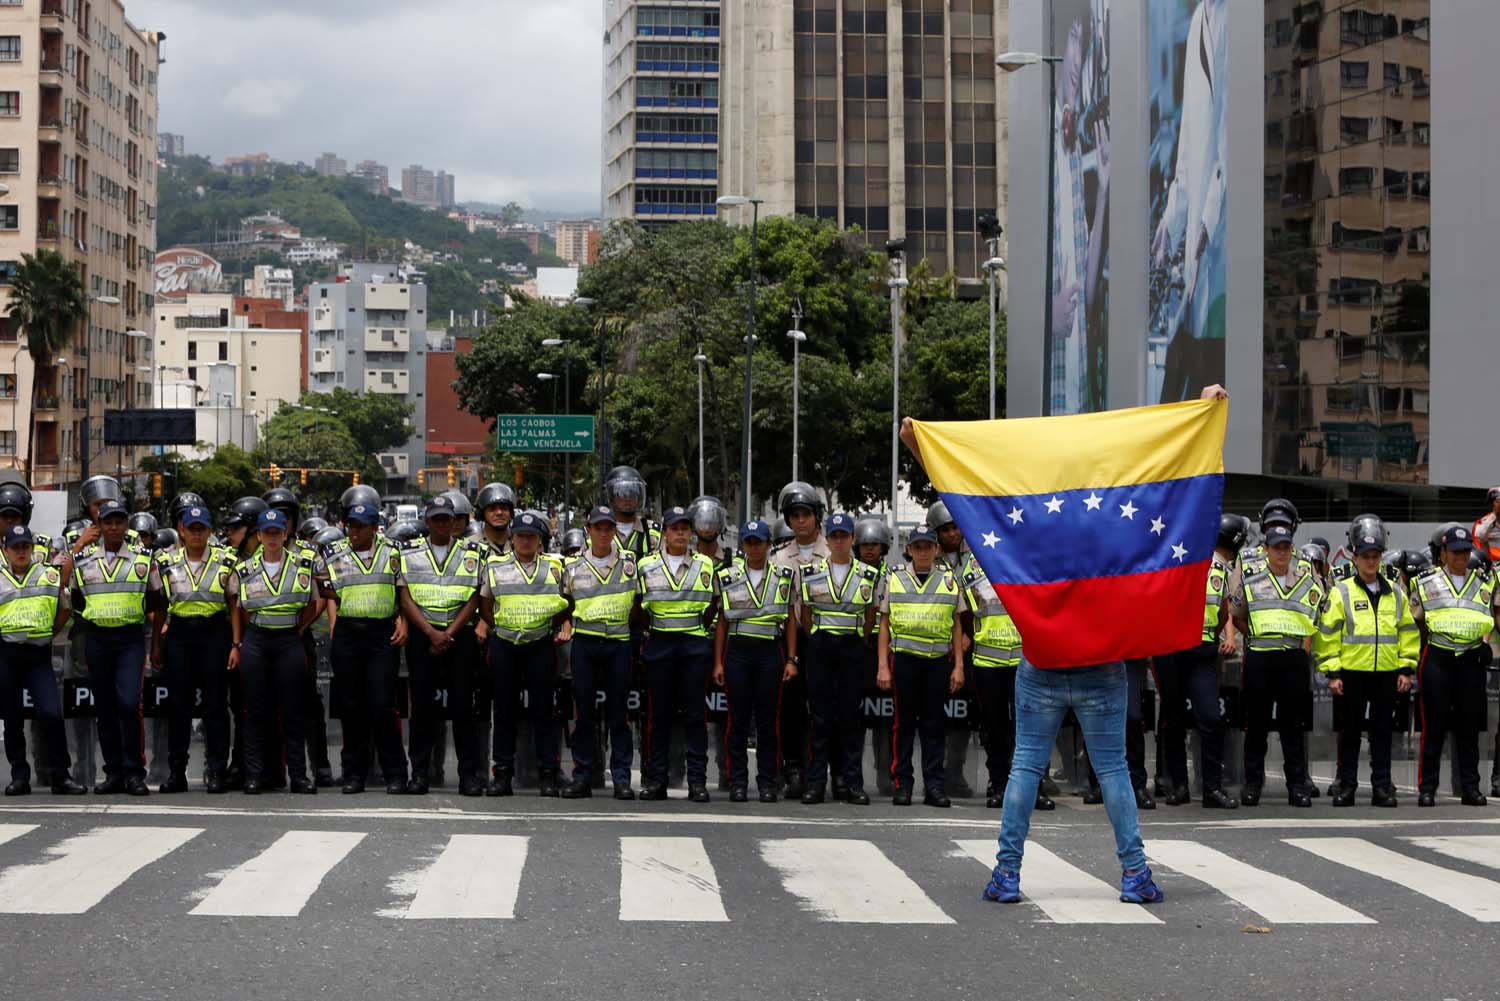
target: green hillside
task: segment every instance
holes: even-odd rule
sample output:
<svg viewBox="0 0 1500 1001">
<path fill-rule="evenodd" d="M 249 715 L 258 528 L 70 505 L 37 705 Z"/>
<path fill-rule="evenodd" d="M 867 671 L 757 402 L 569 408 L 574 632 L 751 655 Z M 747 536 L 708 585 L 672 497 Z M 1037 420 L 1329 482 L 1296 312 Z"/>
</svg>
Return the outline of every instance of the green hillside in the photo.
<svg viewBox="0 0 1500 1001">
<path fill-rule="evenodd" d="M 348 245 L 351 256 L 380 260 L 397 260 L 407 239 L 430 251 L 456 255 L 460 260 L 429 265 L 429 317 L 444 317 L 450 309 L 465 312 L 484 308 L 487 298 L 479 293 L 480 282 L 490 278 L 505 280 L 497 264 L 523 262 L 531 268 L 560 264 L 544 242 L 542 254 L 532 254 L 523 240 L 501 238 L 491 232 L 469 233 L 465 226 L 441 214 L 367 192 L 358 182 L 345 178 L 329 178 L 281 165 L 271 176 L 248 178 L 231 176 L 214 170 L 206 157 L 171 158 L 159 181 L 158 248 L 223 239 L 237 231 L 240 218 L 272 210 L 298 227 L 306 237 L 323 237 Z M 268 253 L 246 263 L 225 262 L 226 272 L 249 271 L 251 264 L 275 262 L 275 256 Z M 325 277 L 329 269 L 297 269 L 298 284 Z"/>
</svg>

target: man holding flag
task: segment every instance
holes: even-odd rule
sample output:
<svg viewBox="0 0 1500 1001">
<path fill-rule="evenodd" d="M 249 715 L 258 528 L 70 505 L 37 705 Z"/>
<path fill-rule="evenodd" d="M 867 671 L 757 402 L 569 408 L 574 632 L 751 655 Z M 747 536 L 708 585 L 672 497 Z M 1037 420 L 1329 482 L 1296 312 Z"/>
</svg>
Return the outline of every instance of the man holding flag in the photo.
<svg viewBox="0 0 1500 1001">
<path fill-rule="evenodd" d="M 1016 750 L 1004 798 L 999 854 L 984 898 L 1001 902 L 1020 901 L 1020 862 L 1038 787 L 1059 727 L 1071 708 L 1081 725 L 1114 832 L 1122 870 L 1121 901 L 1152 904 L 1165 898 L 1147 865 L 1124 749 L 1126 706 L 1125 659 L 1160 655 L 1190 646 L 1200 638 L 1207 575 L 1213 556 L 1223 492 L 1222 447 L 1229 395 L 1217 384 L 1204 390 L 1198 402 L 1051 418 L 939 423 L 903 420 L 901 436 L 927 472 L 1019 629 L 1024 649 L 1016 680 Z"/>
</svg>

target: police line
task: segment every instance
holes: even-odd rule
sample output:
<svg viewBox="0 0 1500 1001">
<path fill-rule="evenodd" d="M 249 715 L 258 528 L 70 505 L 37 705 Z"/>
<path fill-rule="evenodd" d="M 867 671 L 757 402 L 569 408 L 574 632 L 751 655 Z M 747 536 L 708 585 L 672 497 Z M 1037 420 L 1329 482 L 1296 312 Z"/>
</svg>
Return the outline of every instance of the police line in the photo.
<svg viewBox="0 0 1500 1001">
<path fill-rule="evenodd" d="M 1331 701 L 1334 731 L 1343 729 L 1342 698 L 1308 691 L 1285 709 L 1273 700 L 1269 715 L 1274 725 L 1286 713 L 1296 720 L 1295 728 L 1312 732 L 1315 701 Z M 63 682 L 63 716 L 74 720 L 96 717 L 95 695 L 87 679 L 66 678 Z M 865 728 L 888 728 L 895 715 L 895 697 L 872 686 L 867 689 L 860 703 Z M 147 674 L 142 707 L 145 718 L 168 719 L 174 694 L 171 685 L 163 676 Z M 947 730 L 980 729 L 979 705 L 971 695 L 952 696 L 943 704 Z M 1219 717 L 1228 728 L 1241 728 L 1244 724 L 1242 694 L 1237 686 L 1223 686 L 1219 694 Z M 723 723 L 728 717 L 728 696 L 720 686 L 711 686 L 704 696 L 708 720 Z M 1393 706 L 1392 726 L 1397 733 L 1410 729 L 1413 722 L 1412 693 L 1397 694 Z M 1158 727 L 1158 695 L 1147 688 L 1141 692 L 1141 717 L 1144 730 L 1154 732 Z M 444 720 L 459 719 L 462 707 L 451 701 L 447 687 L 435 688 L 433 700 Z M 488 720 L 491 697 L 488 685 L 475 686 L 470 718 Z M 559 679 L 554 692 L 554 712 L 573 705 L 573 691 L 570 679 Z M 409 689 L 404 675 L 396 680 L 396 708 L 400 718 L 409 718 Z M 627 719 L 637 720 L 646 695 L 644 688 L 631 688 L 627 697 Z M 330 719 L 340 719 L 339 701 L 336 680 L 330 687 Z M 33 701 L 29 689 L 22 688 L 23 718 L 33 719 Z M 528 694 L 522 687 L 516 694 L 518 707 L 529 708 Z M 607 701 L 607 693 L 601 689 L 596 692 L 596 707 L 602 707 Z M 1191 699 L 1183 700 L 1183 719 L 1192 717 Z M 194 707 L 203 705 L 202 689 L 193 689 Z M 1368 705 L 1360 729 L 1368 729 Z M 1416 730 L 1421 731 L 1421 716 L 1416 714 Z"/>
</svg>

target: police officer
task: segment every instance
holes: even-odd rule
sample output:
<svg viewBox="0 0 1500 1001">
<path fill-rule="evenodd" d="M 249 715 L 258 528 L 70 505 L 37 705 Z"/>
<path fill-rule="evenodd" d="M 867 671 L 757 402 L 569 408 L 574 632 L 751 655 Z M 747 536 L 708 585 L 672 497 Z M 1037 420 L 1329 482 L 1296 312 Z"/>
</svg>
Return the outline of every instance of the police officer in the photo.
<svg viewBox="0 0 1500 1001">
<path fill-rule="evenodd" d="M 72 523 L 64 536 L 64 543 L 75 556 L 100 540 L 102 527 L 99 520 L 100 506 L 107 500 L 115 500 L 124 511 L 124 494 L 116 478 L 100 474 L 87 480 L 80 486 L 80 499 L 84 506 L 84 517 L 78 522 Z M 125 541 L 133 548 L 141 544 L 140 536 L 126 524 Z"/>
<path fill-rule="evenodd" d="M 254 796 L 271 787 L 282 766 L 272 756 L 272 736 L 279 717 L 290 791 L 295 794 L 315 794 L 318 788 L 307 776 L 303 728 L 307 664 L 299 634 L 318 618 L 314 561 L 309 556 L 293 554 L 285 545 L 291 525 L 283 511 L 264 509 L 256 520 L 258 551 L 235 567 L 227 586 L 233 636 L 229 670 L 242 674 L 246 700 L 244 793 Z"/>
<path fill-rule="evenodd" d="M 127 514 L 118 500 L 106 499 L 97 504 L 98 541 L 84 545 L 74 565 L 72 602 L 86 626 L 85 648 L 91 688 L 95 698 L 98 737 L 105 764 L 106 780 L 94 788 L 100 794 L 126 792 L 139 797 L 150 793 L 145 783 L 144 734 L 141 700 L 145 655 L 144 629 L 148 610 L 148 593 L 160 592 L 159 575 L 147 552 L 126 543 Z"/>
<path fill-rule="evenodd" d="M 656 551 L 661 547 L 662 532 L 643 517 L 646 501 L 646 484 L 640 473 L 632 466 L 618 466 L 611 469 L 604 483 L 606 502 L 614 512 L 617 522 L 616 529 L 619 545 L 633 553 L 638 562 L 648 554 Z"/>
<path fill-rule="evenodd" d="M 302 520 L 296 529 L 296 535 L 299 540 L 310 545 L 314 545 L 318 533 L 327 528 L 328 524 L 326 520 L 317 516 L 311 516 Z"/>
<path fill-rule="evenodd" d="M 663 518 L 663 551 L 653 552 L 638 562 L 638 583 L 642 607 L 649 616 L 650 637 L 641 656 L 649 699 L 642 800 L 666 800 L 669 734 L 673 715 L 682 715 L 690 801 L 707 803 L 710 798 L 706 785 L 707 745 L 705 693 L 714 649 L 708 632 L 717 608 L 717 579 L 712 561 L 688 549 L 692 535 L 691 519 L 685 507 L 669 508 Z"/>
<path fill-rule="evenodd" d="M 597 505 L 587 514 L 588 549 L 565 563 L 562 591 L 569 604 L 571 627 L 570 663 L 573 679 L 575 721 L 572 736 L 573 778 L 562 791 L 563 798 L 591 798 L 595 772 L 600 766 L 596 722 L 599 691 L 604 691 L 604 711 L 610 751 L 609 770 L 616 800 L 634 800 L 630 774 L 633 752 L 632 733 L 626 715 L 631 679 L 630 651 L 631 619 L 638 601 L 637 566 L 633 553 L 615 545 L 616 525 L 611 508 Z"/>
<path fill-rule="evenodd" d="M 387 794 L 403 795 L 407 788 L 407 762 L 402 748 L 395 693 L 399 662 L 398 648 L 404 645 L 408 635 L 405 619 L 397 615 L 397 579 L 400 569 L 399 553 L 391 543 L 377 536 L 379 508 L 358 502 L 343 513 L 347 540 L 334 546 L 319 570 L 325 597 L 335 603 L 331 656 L 344 735 L 342 751 L 342 791 L 346 794 L 363 793 L 369 768 L 368 747 L 373 736 Z"/>
<path fill-rule="evenodd" d="M 29 525 L 33 510 L 33 497 L 30 490 L 22 483 L 12 481 L 0 485 L 0 533 L 17 525 Z M 64 548 L 60 548 L 49 535 L 33 532 L 33 563 L 51 563 L 62 566 L 70 555 Z M 70 563 L 64 566 L 64 577 L 71 573 Z"/>
<path fill-rule="evenodd" d="M 1385 545 L 1384 525 L 1355 522 L 1360 533 L 1351 537 L 1356 575 L 1336 582 L 1322 610 L 1313 646 L 1317 667 L 1330 678 L 1330 690 L 1343 698 L 1343 724 L 1338 735 L 1338 790 L 1333 799 L 1334 807 L 1354 806 L 1362 718 L 1368 720 L 1371 771 L 1372 805 L 1386 808 L 1398 805 L 1389 767 L 1393 710 L 1397 693 L 1409 692 L 1420 652 L 1420 634 L 1407 595 L 1380 573 L 1381 555 Z"/>
<path fill-rule="evenodd" d="M 891 567 L 886 573 L 881 609 L 878 688 L 894 692 L 896 711 L 892 729 L 894 750 L 894 805 L 910 806 L 914 782 L 913 739 L 919 733 L 921 740 L 925 805 L 944 808 L 952 805 L 944 790 L 945 770 L 944 763 L 945 701 L 964 686 L 962 655 L 964 640 L 959 614 L 961 598 L 958 582 L 938 556 L 937 535 L 925 525 L 915 528 L 907 541 L 911 564 Z"/>
<path fill-rule="evenodd" d="M 485 763 L 482 759 L 473 704 L 472 665 L 477 647 L 473 624 L 478 607 L 481 570 L 486 555 L 483 545 L 452 536 L 458 520 L 453 498 L 441 494 L 428 502 L 424 515 L 428 535 L 400 552 L 401 572 L 398 588 L 401 607 L 409 625 L 406 658 L 411 690 L 410 779 L 407 790 L 413 794 L 427 794 L 433 749 L 442 717 L 435 693 L 444 688 L 453 714 L 453 730 L 461 796 L 483 795 Z"/>
<path fill-rule="evenodd" d="M 867 513 L 856 519 L 854 534 L 854 551 L 861 563 L 877 570 L 877 598 L 881 589 L 891 546 L 890 531 L 883 516 Z M 878 725 L 870 733 L 877 794 L 889 797 L 893 792 L 891 773 L 891 732 L 888 726 Z M 874 686 L 878 671 L 877 644 L 872 641 L 878 637 L 878 629 L 881 618 L 877 599 L 871 638 L 865 649 L 865 689 Z M 856 740 L 862 751 L 864 737 L 862 732 Z M 865 723 L 861 714 L 861 727 Z"/>
<path fill-rule="evenodd" d="M 744 523 L 739 532 L 743 556 L 716 571 L 721 605 L 715 629 L 714 682 L 724 687 L 730 704 L 726 734 L 731 802 L 745 802 L 748 797 L 748 738 L 753 717 L 757 741 L 757 786 L 761 803 L 776 802 L 777 718 L 782 684 L 798 674 L 797 630 L 787 623 L 793 597 L 794 573 L 788 568 L 768 563 L 769 525 L 757 520 Z M 814 800 L 810 789 L 804 796 L 804 802 L 822 802 L 821 781 Z"/>
<path fill-rule="evenodd" d="M 562 593 L 562 563 L 542 550 L 547 526 L 537 515 L 527 512 L 518 516 L 510 527 L 512 552 L 504 557 L 490 556 L 485 564 L 481 590 L 481 613 L 489 628 L 488 655 L 492 679 L 494 723 L 492 745 L 495 771 L 486 793 L 493 796 L 513 795 L 517 716 L 517 689 L 524 686 L 528 717 L 532 725 L 541 796 L 559 796 L 558 733 L 553 709 L 556 687 L 555 645 L 568 641 L 572 632 L 566 616 L 567 600 Z"/>
<path fill-rule="evenodd" d="M 1410 591 L 1413 616 L 1420 626 L 1427 645 L 1419 669 L 1422 730 L 1418 786 L 1420 808 L 1435 806 L 1444 740 L 1450 731 L 1453 735 L 1453 755 L 1464 805 L 1483 806 L 1487 801 L 1480 789 L 1478 738 L 1484 722 L 1486 672 L 1490 658 L 1488 638 L 1500 618 L 1497 614 L 1494 580 L 1486 570 L 1469 570 L 1468 561 L 1474 546 L 1471 530 L 1455 524 L 1443 535 L 1441 552 L 1442 564 L 1415 577 Z"/>
<path fill-rule="evenodd" d="M 304 730 L 308 739 L 308 756 L 315 783 L 320 787 L 332 787 L 333 776 L 329 753 L 326 709 L 318 683 L 316 646 L 313 631 L 307 628 L 300 635 L 309 669 L 304 676 L 305 690 Z M 286 517 L 288 526 L 299 526 L 302 505 L 291 490 L 278 487 L 268 491 L 261 496 L 268 508 L 281 511 Z M 320 555 L 314 544 L 300 538 L 300 532 L 287 538 L 285 546 L 296 557 L 305 557 L 317 561 Z M 319 617 L 325 612 L 325 603 L 319 598 Z"/>
<path fill-rule="evenodd" d="M 581 555 L 589 546 L 588 536 L 584 529 L 573 528 L 566 531 L 562 537 L 560 549 L 563 556 L 570 559 Z"/>
<path fill-rule="evenodd" d="M 1493 565 L 1500 564 L 1500 485 L 1490 487 L 1487 491 L 1487 500 L 1490 510 L 1475 521 L 1472 527 L 1472 535 L 1476 551 Z M 1500 768 L 1500 754 L 1497 754 L 1497 768 Z"/>
<path fill-rule="evenodd" d="M 142 547 L 150 549 L 156 532 L 159 526 L 155 517 L 148 512 L 140 511 L 130 515 L 128 522 L 129 529 L 134 532 Z"/>
<path fill-rule="evenodd" d="M 821 531 L 825 505 L 820 494 L 805 481 L 793 481 L 784 486 L 778 495 L 777 508 L 793 537 L 773 548 L 770 557 L 771 562 L 795 572 L 802 566 L 826 558 L 830 552 Z M 808 699 L 806 677 L 799 674 L 784 687 L 781 711 L 781 749 L 787 798 L 800 798 L 806 790 L 805 771 L 807 749 Z M 842 775 L 836 775 L 835 794 L 842 796 Z M 806 649 L 808 637 L 802 634 L 800 648 Z"/>
<path fill-rule="evenodd" d="M 23 690 L 30 693 L 38 737 L 45 743 L 51 790 L 58 795 L 84 794 L 87 790 L 69 777 L 71 763 L 63 724 L 57 685 L 53 674 L 50 649 L 53 638 L 62 631 L 70 615 L 69 597 L 61 570 L 36 557 L 37 539 L 25 523 L 7 526 L 0 535 L 5 557 L 0 566 L 0 709 L 5 729 L 5 749 L 11 770 L 11 782 L 3 789 L 6 797 L 25 795 L 31 793 L 30 772 L 23 719 Z M 0 501 L 10 502 L 0 494 Z"/>
<path fill-rule="evenodd" d="M 855 560 L 852 555 L 855 521 L 849 514 L 835 513 L 827 518 L 823 531 L 830 555 L 802 566 L 797 573 L 802 631 L 809 639 L 802 661 L 807 678 L 811 731 L 810 748 L 804 804 L 824 801 L 827 773 L 832 770 L 843 800 L 856 805 L 869 805 L 863 778 L 863 725 L 861 709 L 867 671 L 867 651 L 876 620 L 876 600 L 882 575 L 877 566 Z"/>
<path fill-rule="evenodd" d="M 1286 521 L 1267 523 L 1262 556 L 1242 560 L 1227 584 L 1232 617 L 1246 637 L 1243 688 L 1247 720 L 1244 746 L 1245 781 L 1240 800 L 1246 806 L 1258 806 L 1264 782 L 1264 762 L 1268 734 L 1272 724 L 1272 703 L 1276 706 L 1275 725 L 1280 734 L 1289 803 L 1296 807 L 1311 807 L 1301 716 L 1308 689 L 1308 639 L 1316 630 L 1316 615 L 1323 598 L 1322 588 L 1311 564 L 1294 556 L 1292 530 Z"/>
<path fill-rule="evenodd" d="M 975 687 L 978 697 L 988 776 L 986 808 L 1002 808 L 1015 749 L 1015 680 L 1021 657 L 1021 637 L 1018 629 L 977 559 L 970 559 L 961 580 L 964 596 L 963 615 L 969 619 L 967 631 L 972 635 L 971 654 Z M 1039 788 L 1033 809 L 1054 810 L 1057 804 Z"/>
<path fill-rule="evenodd" d="M 478 493 L 475 505 L 481 517 L 483 526 L 483 540 L 492 556 L 504 556 L 510 552 L 510 526 L 514 516 L 516 500 L 514 492 L 510 486 L 504 483 L 492 482 L 484 485 Z"/>
<path fill-rule="evenodd" d="M 727 511 L 717 497 L 703 495 L 694 499 L 687 508 L 692 520 L 696 551 L 710 559 L 718 570 L 723 570 L 743 558 L 722 542 L 728 519 Z M 710 743 L 721 790 L 729 790 L 729 770 L 725 759 L 728 735 L 725 722 L 715 721 L 710 723 Z M 671 750 L 671 774 L 675 785 L 682 763 L 680 749 L 674 745 Z"/>
<path fill-rule="evenodd" d="M 453 534 L 456 538 L 462 530 L 467 525 L 474 515 L 474 506 L 462 490 L 455 488 L 451 488 L 439 495 L 447 498 L 451 501 L 453 510 Z"/>
<path fill-rule="evenodd" d="M 955 519 L 950 514 L 945 502 L 938 500 L 927 510 L 926 523 L 937 534 L 941 559 L 959 581 L 963 580 L 974 558 Z M 972 738 L 967 729 L 951 729 L 946 732 L 946 776 L 947 790 L 954 796 L 967 798 L 974 795 L 965 775 L 968 749 Z M 964 657 L 966 666 L 972 662 L 972 653 Z"/>
<path fill-rule="evenodd" d="M 157 573 L 165 592 L 163 606 L 152 617 L 152 664 L 164 671 L 171 693 L 168 742 L 169 777 L 158 789 L 164 794 L 187 791 L 186 774 L 194 715 L 203 718 L 205 790 L 216 794 L 226 792 L 224 773 L 228 765 L 229 729 L 226 704 L 232 632 L 228 617 L 227 587 L 237 561 L 228 549 L 210 545 L 211 513 L 204 507 L 189 507 L 177 516 L 184 542 L 155 554 Z M 195 692 L 201 692 L 202 703 L 195 708 Z"/>
<path fill-rule="evenodd" d="M 1366 513 L 1357 516 L 1351 523 L 1346 536 L 1346 550 L 1352 554 L 1355 550 L 1358 538 L 1366 534 L 1376 534 L 1384 536 L 1383 522 L 1377 515 Z M 1383 551 L 1378 568 L 1380 575 L 1393 585 L 1401 586 L 1401 554 L 1399 550 L 1389 552 Z M 1334 569 L 1329 584 L 1358 576 L 1358 567 L 1353 560 Z"/>
<path fill-rule="evenodd" d="M 1234 652 L 1234 640 L 1223 638 L 1223 629 L 1229 615 L 1223 599 L 1233 564 L 1249 533 L 1249 520 L 1240 515 L 1225 514 L 1221 516 L 1207 581 L 1201 642 L 1194 647 L 1155 658 L 1154 670 L 1162 706 L 1158 738 L 1162 743 L 1172 790 L 1166 801 L 1168 805 L 1182 805 L 1191 801 L 1187 770 L 1185 716 L 1184 703 L 1190 701 L 1201 747 L 1203 807 L 1213 809 L 1235 809 L 1239 803 L 1222 788 L 1224 724 L 1219 709 L 1219 654 Z"/>
</svg>

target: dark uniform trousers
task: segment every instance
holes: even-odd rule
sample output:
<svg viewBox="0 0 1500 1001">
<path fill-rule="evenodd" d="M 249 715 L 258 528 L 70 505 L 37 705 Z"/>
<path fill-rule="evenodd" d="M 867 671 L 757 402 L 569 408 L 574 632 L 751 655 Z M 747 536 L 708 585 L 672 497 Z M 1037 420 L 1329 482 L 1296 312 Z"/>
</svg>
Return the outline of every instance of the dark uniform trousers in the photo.
<svg viewBox="0 0 1500 1001">
<path fill-rule="evenodd" d="M 780 713 L 781 754 L 783 767 L 782 774 L 805 771 L 809 749 L 807 741 L 809 725 L 809 683 L 805 673 L 799 672 L 797 676 L 783 685 Z M 809 634 L 798 625 L 798 650 L 808 649 Z"/>
<path fill-rule="evenodd" d="M 1161 701 L 1157 731 L 1159 741 L 1163 746 L 1167 772 L 1174 786 L 1187 786 L 1189 782 L 1186 749 L 1187 701 L 1191 702 L 1192 717 L 1200 737 L 1201 750 L 1202 784 L 1204 793 L 1222 789 L 1223 749 L 1224 724 L 1220 715 L 1217 644 L 1209 641 L 1192 648 L 1158 657 L 1154 663 L 1154 674 Z"/>
<path fill-rule="evenodd" d="M 1378 790 L 1391 788 L 1391 737 L 1398 671 L 1341 671 L 1338 676 L 1343 680 L 1342 721 L 1338 736 L 1337 782 L 1351 791 L 1358 787 L 1358 759 L 1361 737 L 1361 720 L 1367 720 L 1372 789 Z"/>
<path fill-rule="evenodd" d="M 861 713 L 866 669 L 866 643 L 859 635 L 818 632 L 811 636 L 803 661 L 808 690 L 810 735 L 806 784 L 809 789 L 821 789 L 829 772 L 851 792 L 861 792 L 864 786 L 862 753 L 864 732 Z"/>
<path fill-rule="evenodd" d="M 226 703 L 229 675 L 227 663 L 232 641 L 232 633 L 226 612 L 202 618 L 173 616 L 163 639 L 164 670 L 171 693 L 169 724 L 168 763 L 173 772 L 185 771 L 188 763 L 192 724 L 195 715 L 202 717 L 205 743 L 204 775 L 222 775 L 227 767 L 229 731 Z M 197 691 L 202 693 L 202 705 L 194 705 Z"/>
<path fill-rule="evenodd" d="M 884 796 L 892 793 L 893 727 L 878 721 L 870 731 L 871 750 L 878 794 Z M 865 692 L 875 691 L 879 672 L 878 649 L 873 644 L 865 650 L 864 662 Z M 861 745 L 861 757 L 864 737 L 862 733 L 859 738 Z"/>
<path fill-rule="evenodd" d="M 893 671 L 895 712 L 892 729 L 894 749 L 891 769 L 895 790 L 911 792 L 914 787 L 913 751 L 915 738 L 920 736 L 924 793 L 941 793 L 944 788 L 945 764 L 945 724 L 944 707 L 949 695 L 950 662 L 946 657 L 928 658 L 898 651 L 894 655 Z"/>
<path fill-rule="evenodd" d="M 437 691 L 445 688 L 453 720 L 453 736 L 460 780 L 481 780 L 486 772 L 478 738 L 478 722 L 473 711 L 474 697 L 473 659 L 477 651 L 477 638 L 471 625 L 457 632 L 449 649 L 441 654 L 433 654 L 428 637 L 418 629 L 411 630 L 405 649 L 411 700 L 409 751 L 411 773 L 414 778 L 426 779 L 430 773 L 431 759 L 444 719 L 444 708 L 436 700 Z"/>
<path fill-rule="evenodd" d="M 649 636 L 643 648 L 642 661 L 648 695 L 648 721 L 644 751 L 648 763 L 646 784 L 666 786 L 668 778 L 669 736 L 673 717 L 680 714 L 683 722 L 687 780 L 690 786 L 706 785 L 707 758 L 706 693 L 713 641 L 709 637 L 657 631 Z"/>
<path fill-rule="evenodd" d="M 95 699 L 97 732 L 106 775 L 144 778 L 145 774 L 142 692 L 145 658 L 145 641 L 143 626 L 100 627 L 89 625 L 85 641 L 85 652 L 91 688 Z"/>
<path fill-rule="evenodd" d="M 308 669 L 304 681 L 304 726 L 310 767 L 315 771 L 332 771 L 329 758 L 326 710 L 318 682 L 316 643 L 311 626 L 302 633 L 302 644 Z"/>
<path fill-rule="evenodd" d="M 244 723 L 244 765 L 246 778 L 264 781 L 282 772 L 283 761 L 277 758 L 277 745 L 273 740 L 279 720 L 286 767 L 293 779 L 307 778 L 303 731 L 304 672 L 308 670 L 299 636 L 294 629 L 270 630 L 251 625 L 243 635 L 239 672 L 242 678 L 246 707 Z"/>
<path fill-rule="evenodd" d="M 1244 754 L 1245 786 L 1263 787 L 1265 776 L 1264 765 L 1269 733 L 1273 728 L 1278 731 L 1283 755 L 1283 771 L 1288 788 L 1303 788 L 1309 784 L 1302 715 L 1309 683 L 1309 660 L 1306 651 L 1299 647 L 1285 650 L 1247 650 L 1244 657 L 1242 689 L 1246 715 Z M 1357 750 L 1358 728 L 1354 731 Z M 1272 718 L 1274 702 L 1276 716 Z"/>
<path fill-rule="evenodd" d="M 0 642 L 0 709 L 5 727 L 4 744 L 13 782 L 30 782 L 31 774 L 23 726 L 23 688 L 30 693 L 34 718 L 43 743 L 49 783 L 69 778 L 71 761 L 67 746 L 57 682 L 53 672 L 50 645 Z"/>
<path fill-rule="evenodd" d="M 492 751 L 495 768 L 514 775 L 518 714 L 517 691 L 524 686 L 527 701 L 526 716 L 531 724 L 537 765 L 540 770 L 554 770 L 559 767 L 558 730 L 553 707 L 556 688 L 556 657 L 555 644 L 550 636 L 526 643 L 516 644 L 492 635 L 487 644 L 492 681 L 493 709 Z"/>
<path fill-rule="evenodd" d="M 729 709 L 725 737 L 729 769 L 730 787 L 748 787 L 748 740 L 753 719 L 757 743 L 757 789 L 774 789 L 779 759 L 779 726 L 784 654 L 780 641 L 767 638 L 728 637 L 725 655 L 725 685 Z"/>
<path fill-rule="evenodd" d="M 592 783 L 598 768 L 599 752 L 597 726 L 598 692 L 605 692 L 604 714 L 610 749 L 609 775 L 613 784 L 629 786 L 633 753 L 633 738 L 627 718 L 627 706 L 630 688 L 630 664 L 631 642 L 578 634 L 572 636 L 570 655 L 575 705 L 575 718 L 571 741 L 574 780 Z"/>
<path fill-rule="evenodd" d="M 390 642 L 395 619 L 367 619 L 339 616 L 331 640 L 331 653 L 344 738 L 341 756 L 343 777 L 363 780 L 369 771 L 369 743 L 373 737 L 381 770 L 387 783 L 406 780 L 406 763 L 394 695 L 400 655 Z M 306 681 L 299 677 L 300 685 L 295 706 L 305 711 Z M 298 654 L 305 662 L 299 641 Z"/>
<path fill-rule="evenodd" d="M 988 780 L 994 795 L 1003 796 L 1010 772 L 1015 746 L 1014 692 L 1017 667 L 987 666 L 976 666 L 972 673 L 981 711 L 981 723 L 986 751 L 986 765 Z"/>
<path fill-rule="evenodd" d="M 1144 789 L 1147 783 L 1145 760 L 1144 720 L 1142 713 L 1143 692 L 1150 663 L 1150 659 L 1130 659 L 1125 662 L 1126 688 L 1125 746 L 1127 766 L 1132 787 L 1137 790 Z M 1088 763 L 1088 780 L 1091 787 L 1098 788 L 1099 782 L 1090 757 Z"/>
<path fill-rule="evenodd" d="M 1486 644 L 1461 654 L 1429 645 L 1419 671 L 1422 731 L 1418 784 L 1419 791 L 1436 792 L 1439 783 L 1441 754 L 1447 734 L 1453 734 L 1453 766 L 1458 775 L 1460 790 L 1478 792 L 1480 787 L 1478 737 L 1485 728 L 1486 702 L 1486 673 L 1490 653 Z"/>
</svg>

